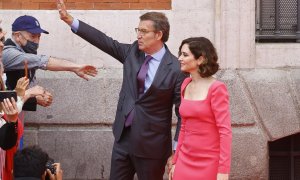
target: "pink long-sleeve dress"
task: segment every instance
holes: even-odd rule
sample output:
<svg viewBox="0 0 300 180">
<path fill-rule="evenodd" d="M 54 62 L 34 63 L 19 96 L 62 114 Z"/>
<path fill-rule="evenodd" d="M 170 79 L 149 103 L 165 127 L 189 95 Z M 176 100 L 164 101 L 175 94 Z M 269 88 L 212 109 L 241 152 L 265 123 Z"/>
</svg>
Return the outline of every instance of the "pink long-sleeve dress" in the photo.
<svg viewBox="0 0 300 180">
<path fill-rule="evenodd" d="M 229 174 L 230 170 L 231 154 L 231 142 L 232 138 L 230 113 L 229 108 L 229 99 L 227 89 L 224 83 L 215 80 L 209 88 L 206 99 L 202 100 L 188 100 L 184 98 L 184 93 L 185 89 L 192 79 L 190 78 L 186 78 L 181 87 L 181 104 L 179 110 L 182 120 L 181 128 L 177 147 L 173 162 L 175 165 L 173 180 L 216 180 L 217 173 Z"/>
</svg>

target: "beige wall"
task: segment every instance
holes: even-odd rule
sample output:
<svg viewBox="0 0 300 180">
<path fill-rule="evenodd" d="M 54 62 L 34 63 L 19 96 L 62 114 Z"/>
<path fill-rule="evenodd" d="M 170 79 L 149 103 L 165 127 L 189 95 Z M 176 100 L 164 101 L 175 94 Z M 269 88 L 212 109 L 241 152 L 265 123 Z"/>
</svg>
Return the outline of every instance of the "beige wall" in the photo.
<svg viewBox="0 0 300 180">
<path fill-rule="evenodd" d="M 203 0 L 199 1 L 195 0 L 184 1 L 180 0 L 176 0 L 172 2 L 172 10 L 164 10 L 169 18 L 171 25 L 170 39 L 167 44 L 173 53 L 177 55 L 178 47 L 183 39 L 193 36 L 205 36 L 212 40 L 217 48 L 220 58 L 220 63 L 222 68 L 271 68 L 291 66 L 300 66 L 300 60 L 298 60 L 300 43 L 268 44 L 263 44 L 255 43 L 255 0 L 230 0 L 226 1 L 218 0 Z M 35 11 L 17 10 L 0 10 L 0 16 L 3 20 L 2 27 L 7 30 L 9 37 L 11 32 L 11 24 L 16 17 L 24 14 L 28 14 L 37 17 L 43 27 L 49 31 L 50 35 L 43 35 L 40 48 L 40 53 L 47 54 L 72 60 L 81 63 L 92 63 L 99 67 L 114 68 L 119 68 L 122 66 L 110 57 L 82 40 L 72 33 L 69 27 L 60 20 L 57 12 L 48 10 Z M 138 17 L 147 10 L 107 10 L 103 11 L 99 10 L 86 11 L 82 10 L 74 10 L 70 13 L 75 17 L 88 23 L 105 32 L 110 36 L 122 42 L 132 42 L 137 39 L 133 28 L 139 24 Z"/>
</svg>

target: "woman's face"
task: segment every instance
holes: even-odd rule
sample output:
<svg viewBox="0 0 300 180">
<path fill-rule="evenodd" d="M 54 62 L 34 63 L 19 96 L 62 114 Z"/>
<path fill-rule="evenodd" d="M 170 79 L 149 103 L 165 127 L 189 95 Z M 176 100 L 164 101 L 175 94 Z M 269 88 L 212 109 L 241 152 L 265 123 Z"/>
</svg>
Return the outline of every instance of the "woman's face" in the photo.
<svg viewBox="0 0 300 180">
<path fill-rule="evenodd" d="M 181 67 L 181 71 L 189 73 L 198 72 L 199 65 L 201 64 L 200 57 L 199 59 L 195 59 L 194 55 L 192 53 L 189 48 L 189 46 L 188 44 L 184 44 L 181 49 L 180 52 L 179 59 L 178 57 Z"/>
</svg>

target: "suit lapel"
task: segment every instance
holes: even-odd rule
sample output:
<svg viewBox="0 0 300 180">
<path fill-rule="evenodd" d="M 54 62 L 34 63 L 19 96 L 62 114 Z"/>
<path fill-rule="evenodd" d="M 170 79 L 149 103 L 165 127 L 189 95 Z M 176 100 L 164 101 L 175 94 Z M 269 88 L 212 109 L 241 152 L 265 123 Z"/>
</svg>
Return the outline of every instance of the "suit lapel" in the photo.
<svg viewBox="0 0 300 180">
<path fill-rule="evenodd" d="M 153 87 L 159 87 L 160 85 L 167 76 L 171 69 L 172 59 L 170 52 L 169 53 L 168 49 L 163 57 L 161 62 L 158 68 L 153 81 L 151 85 L 144 95 L 140 97 L 142 97 L 149 96 L 147 95 L 151 94 L 151 89 L 152 91 Z"/>
<path fill-rule="evenodd" d="M 159 86 L 166 77 L 169 72 L 170 72 L 171 68 L 172 61 L 171 60 L 171 53 L 170 55 L 169 51 L 166 51 L 165 55 L 163 57 L 161 64 L 160 64 L 156 73 L 153 81 L 152 84 L 156 86 L 156 87 L 160 87 Z"/>
</svg>

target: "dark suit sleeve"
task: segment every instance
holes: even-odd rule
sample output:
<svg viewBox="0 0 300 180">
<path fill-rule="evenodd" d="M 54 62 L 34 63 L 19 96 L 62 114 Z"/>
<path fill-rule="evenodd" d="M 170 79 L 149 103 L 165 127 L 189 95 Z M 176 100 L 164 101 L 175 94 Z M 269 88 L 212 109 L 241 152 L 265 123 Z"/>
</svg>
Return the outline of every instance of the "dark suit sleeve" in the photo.
<svg viewBox="0 0 300 180">
<path fill-rule="evenodd" d="M 22 110 L 27 111 L 36 111 L 37 107 L 37 102 L 36 97 L 31 97 L 33 98 L 29 98 L 24 104 Z"/>
<path fill-rule="evenodd" d="M 0 146 L 3 150 L 7 150 L 11 148 L 16 145 L 17 142 L 17 138 L 18 134 L 17 133 L 18 124 L 17 122 L 15 123 L 7 123 L 3 125 L 0 129 Z"/>
<path fill-rule="evenodd" d="M 79 21 L 79 28 L 76 34 L 90 43 L 101 50 L 110 55 L 122 63 L 124 63 L 124 61 L 130 50 L 131 45 L 129 44 L 125 44 L 117 42 L 119 41 L 114 40 L 95 28 L 81 21 Z"/>
<path fill-rule="evenodd" d="M 181 118 L 179 112 L 179 108 L 181 100 L 180 89 L 181 89 L 181 85 L 183 81 L 186 77 L 186 75 L 184 73 L 180 72 L 179 74 L 178 72 L 178 77 L 176 83 L 174 91 L 174 97 L 173 102 L 175 106 L 175 112 L 178 119 L 176 129 L 174 140 L 177 141 L 178 141 L 179 134 L 181 125 Z"/>
</svg>

